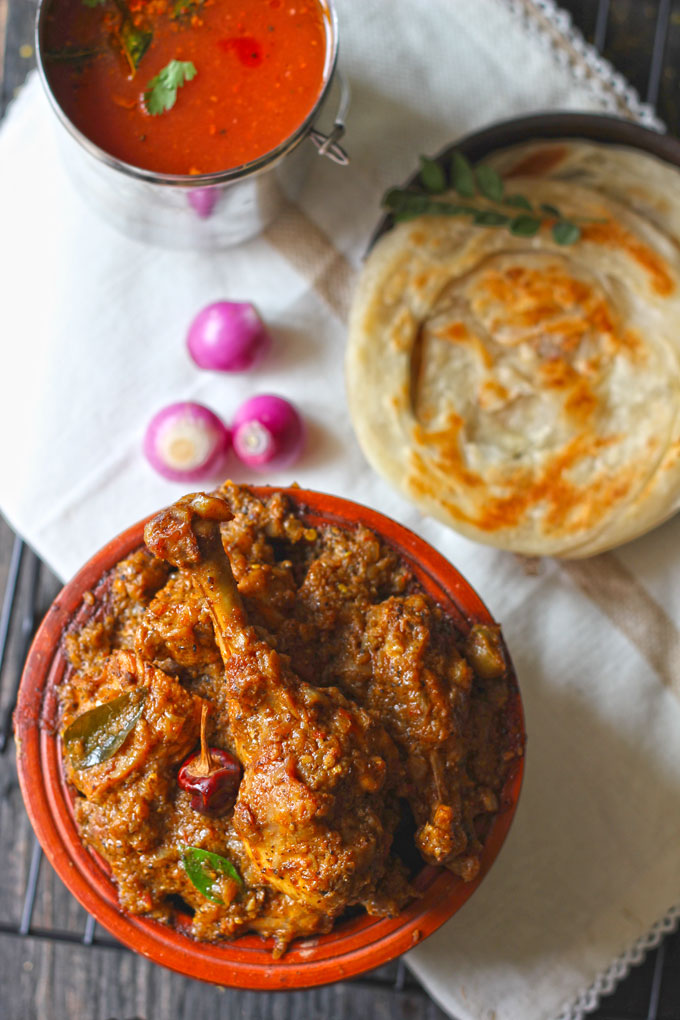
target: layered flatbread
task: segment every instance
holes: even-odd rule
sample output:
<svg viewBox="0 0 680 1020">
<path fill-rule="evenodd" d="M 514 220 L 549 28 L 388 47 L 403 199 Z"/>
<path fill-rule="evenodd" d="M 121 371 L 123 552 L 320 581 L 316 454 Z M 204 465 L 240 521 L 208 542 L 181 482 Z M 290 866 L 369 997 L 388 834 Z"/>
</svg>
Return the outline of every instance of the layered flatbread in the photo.
<svg viewBox="0 0 680 1020">
<path fill-rule="evenodd" d="M 506 177 L 506 187 L 581 223 L 582 238 L 568 247 L 556 244 L 548 225 L 531 238 L 514 237 L 507 229 L 474 225 L 469 218 L 426 215 L 394 227 L 378 241 L 368 258 L 353 301 L 346 370 L 350 411 L 360 443 L 373 467 L 424 510 L 473 539 L 528 555 L 587 556 L 625 542 L 666 519 L 680 504 L 680 171 L 642 152 L 581 142 L 552 142 L 513 147 L 486 160 Z"/>
</svg>

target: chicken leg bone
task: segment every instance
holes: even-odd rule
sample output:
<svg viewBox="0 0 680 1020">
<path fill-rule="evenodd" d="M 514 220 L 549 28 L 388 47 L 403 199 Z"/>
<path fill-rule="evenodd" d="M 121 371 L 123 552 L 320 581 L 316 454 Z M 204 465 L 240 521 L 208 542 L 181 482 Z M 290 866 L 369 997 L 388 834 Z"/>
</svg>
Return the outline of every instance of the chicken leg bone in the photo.
<svg viewBox="0 0 680 1020">
<path fill-rule="evenodd" d="M 245 770 L 234 811 L 234 825 L 262 878 L 290 898 L 308 919 L 310 910 L 329 921 L 352 903 L 374 903 L 374 891 L 385 872 L 397 819 L 396 794 L 400 773 L 398 751 L 379 721 L 334 688 L 319 688 L 301 681 L 278 653 L 249 626 L 220 534 L 220 524 L 232 518 L 228 505 L 220 498 L 193 493 L 161 513 L 146 526 L 145 541 L 152 552 L 184 570 L 209 608 L 224 665 L 231 738 Z"/>
</svg>

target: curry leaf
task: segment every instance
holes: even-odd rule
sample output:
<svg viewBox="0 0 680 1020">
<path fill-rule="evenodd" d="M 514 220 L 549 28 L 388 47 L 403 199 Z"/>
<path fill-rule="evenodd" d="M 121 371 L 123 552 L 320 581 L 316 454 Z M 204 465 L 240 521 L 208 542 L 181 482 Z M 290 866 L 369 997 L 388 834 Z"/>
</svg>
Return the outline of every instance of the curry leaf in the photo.
<svg viewBox="0 0 680 1020">
<path fill-rule="evenodd" d="M 435 214 L 454 216 L 469 215 L 476 216 L 479 211 L 475 207 L 463 204 L 440 202 L 431 202 L 429 211 Z"/>
<path fill-rule="evenodd" d="M 421 212 L 417 212 L 406 209 L 402 209 L 393 214 L 393 218 L 396 223 L 407 222 L 416 218 L 424 214 Z"/>
<path fill-rule="evenodd" d="M 127 59 L 133 72 L 136 70 L 142 58 L 146 52 L 152 40 L 152 32 L 135 26 L 131 20 L 125 20 L 120 30 L 120 39 Z"/>
<path fill-rule="evenodd" d="M 471 164 L 463 154 L 457 151 L 454 151 L 451 162 L 451 182 L 454 189 L 463 197 L 470 198 L 476 196 L 475 174 Z"/>
<path fill-rule="evenodd" d="M 383 200 L 383 205 L 397 213 L 408 213 L 412 215 L 421 215 L 429 211 L 432 202 L 426 194 L 398 189 L 392 189 L 385 196 Z"/>
<path fill-rule="evenodd" d="M 560 245 L 571 245 L 580 239 L 581 235 L 581 229 L 575 224 L 566 220 L 561 220 L 552 227 L 552 236 L 556 243 Z"/>
<path fill-rule="evenodd" d="M 106 0 L 82 0 L 83 4 L 88 7 L 92 8 L 103 5 L 108 1 Z"/>
<path fill-rule="evenodd" d="M 525 237 L 530 237 L 535 235 L 541 227 L 541 220 L 533 216 L 525 215 L 518 215 L 511 220 L 509 228 L 511 233 L 516 236 Z"/>
<path fill-rule="evenodd" d="M 552 227 L 552 236 L 556 243 L 563 245 L 573 244 L 581 238 L 581 230 L 578 224 L 590 221 L 578 219 L 574 222 L 564 218 L 557 207 L 544 202 L 536 209 L 525 195 L 517 194 L 505 195 L 503 178 L 491 167 L 483 163 L 475 168 L 460 151 L 453 151 L 451 158 L 451 185 L 460 195 L 478 201 L 465 203 L 452 202 L 438 196 L 446 189 L 446 174 L 441 164 L 424 156 L 420 157 L 421 166 L 419 179 L 411 183 L 407 189 L 392 188 L 383 196 L 382 205 L 391 212 L 393 222 L 406 222 L 422 215 L 456 216 L 469 216 L 475 225 L 488 227 L 505 226 L 515 237 L 533 237 L 543 226 Z M 515 215 L 508 210 L 513 207 L 524 211 Z"/>
<path fill-rule="evenodd" d="M 474 222 L 479 225 L 494 226 L 499 226 L 508 224 L 510 219 L 507 215 L 493 210 L 484 210 L 475 211 Z"/>
<path fill-rule="evenodd" d="M 541 203 L 540 207 L 543 212 L 550 217 L 553 217 L 559 220 L 563 219 L 560 210 L 556 206 L 546 203 Z"/>
<path fill-rule="evenodd" d="M 46 60 L 65 63 L 80 63 L 90 59 L 102 51 L 98 48 L 71 48 L 67 47 L 57 51 L 46 51 L 45 56 Z"/>
<path fill-rule="evenodd" d="M 395 220 L 399 221 L 426 214 L 455 216 L 466 215 L 476 216 L 481 210 L 472 205 L 448 202 L 440 199 L 433 199 L 424 193 L 395 188 L 389 190 L 384 196 L 382 202 L 383 206 L 391 211 Z"/>
<path fill-rule="evenodd" d="M 421 155 L 420 160 L 421 167 L 420 172 L 420 177 L 426 190 L 431 193 L 440 193 L 446 190 L 447 181 L 446 176 L 442 167 L 437 161 Z"/>
<path fill-rule="evenodd" d="M 172 60 L 153 78 L 149 81 L 144 96 L 145 105 L 149 114 L 157 115 L 171 109 L 176 101 L 178 88 L 194 78 L 197 72 L 193 62 Z"/>
<path fill-rule="evenodd" d="M 382 204 L 386 209 L 395 210 L 401 208 L 408 199 L 409 194 L 414 196 L 423 197 L 419 196 L 417 192 L 409 192 L 403 189 L 397 188 L 392 188 L 385 193 L 382 199 Z"/>
<path fill-rule="evenodd" d="M 520 194 L 515 194 L 511 195 L 508 195 L 503 198 L 503 204 L 524 209 L 528 211 L 532 211 L 532 205 L 526 197 Z"/>
<path fill-rule="evenodd" d="M 182 856 L 182 863 L 188 878 L 199 892 L 212 902 L 224 906 L 224 901 L 218 894 L 220 876 L 226 876 L 239 885 L 243 885 L 243 880 L 234 866 L 228 859 L 213 852 L 196 847 L 186 847 Z"/>
<path fill-rule="evenodd" d="M 132 731 L 142 712 L 148 692 L 148 688 L 138 688 L 93 708 L 80 715 L 68 726 L 63 735 L 63 742 L 73 767 L 77 769 L 86 769 L 110 759 L 118 750 Z"/>
<path fill-rule="evenodd" d="M 499 202 L 503 199 L 504 185 L 503 180 L 497 172 L 489 166 L 482 164 L 476 168 L 476 177 L 481 193 L 490 200 L 495 202 Z"/>
</svg>

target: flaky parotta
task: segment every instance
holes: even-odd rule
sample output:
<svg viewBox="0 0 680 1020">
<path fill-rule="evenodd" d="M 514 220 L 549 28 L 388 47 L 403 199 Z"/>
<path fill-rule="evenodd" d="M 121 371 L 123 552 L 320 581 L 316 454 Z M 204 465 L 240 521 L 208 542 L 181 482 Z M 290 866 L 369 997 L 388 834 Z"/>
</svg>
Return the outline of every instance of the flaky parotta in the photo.
<svg viewBox="0 0 680 1020">
<path fill-rule="evenodd" d="M 473 539 L 528 555 L 587 556 L 627 541 L 666 519 L 680 504 L 680 171 L 640 152 L 582 142 L 519 145 L 487 160 L 536 206 L 546 203 L 583 222 L 581 240 L 570 246 L 558 246 L 545 226 L 532 238 L 515 237 L 506 229 L 473 225 L 468 219 L 427 215 L 396 226 L 379 240 L 366 262 L 351 310 L 347 365 L 349 407 L 359 441 L 373 466 L 424 510 Z"/>
</svg>

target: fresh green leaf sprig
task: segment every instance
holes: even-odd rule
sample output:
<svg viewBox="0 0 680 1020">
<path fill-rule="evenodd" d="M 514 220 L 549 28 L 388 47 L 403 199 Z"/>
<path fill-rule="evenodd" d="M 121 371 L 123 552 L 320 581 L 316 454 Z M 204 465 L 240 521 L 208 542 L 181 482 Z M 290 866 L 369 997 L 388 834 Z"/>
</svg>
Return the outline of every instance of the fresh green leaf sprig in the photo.
<svg viewBox="0 0 680 1020">
<path fill-rule="evenodd" d="M 173 59 L 153 78 L 149 82 L 144 94 L 144 102 L 148 113 L 155 116 L 170 110 L 176 102 L 178 88 L 194 78 L 197 72 L 193 62 L 173 60 Z"/>
<path fill-rule="evenodd" d="M 442 163 L 424 156 L 420 156 L 419 188 L 390 189 L 383 198 L 382 205 L 391 212 L 395 222 L 405 221 L 424 214 L 452 216 L 470 216 L 476 225 L 506 227 L 514 236 L 531 237 L 550 222 L 553 240 L 560 245 L 571 245 L 582 237 L 579 222 L 565 217 L 557 207 L 543 203 L 536 207 L 522 194 L 506 194 L 504 180 L 493 168 L 483 163 L 474 167 L 462 153 L 456 150 L 451 157 L 448 175 Z M 471 200 L 482 198 L 487 201 L 484 207 L 466 202 L 454 202 L 437 198 L 450 188 L 462 199 Z"/>
<path fill-rule="evenodd" d="M 219 905 L 224 905 L 224 901 L 219 894 L 221 877 L 227 877 L 238 885 L 243 887 L 243 880 L 233 864 L 226 858 L 213 852 L 194 846 L 183 847 L 181 861 L 188 878 L 198 891 L 210 901 Z"/>
</svg>

